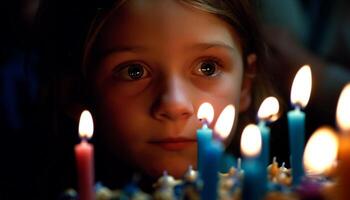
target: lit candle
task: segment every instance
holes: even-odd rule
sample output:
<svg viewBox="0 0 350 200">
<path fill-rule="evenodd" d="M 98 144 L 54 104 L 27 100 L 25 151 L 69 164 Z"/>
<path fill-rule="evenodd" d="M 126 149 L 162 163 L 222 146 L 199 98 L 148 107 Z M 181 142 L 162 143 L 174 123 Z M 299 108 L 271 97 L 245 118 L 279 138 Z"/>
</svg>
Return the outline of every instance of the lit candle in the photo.
<svg viewBox="0 0 350 200">
<path fill-rule="evenodd" d="M 218 174 L 220 167 L 220 162 L 224 151 L 224 147 L 222 141 L 227 138 L 231 131 L 234 122 L 235 116 L 235 109 L 233 105 L 227 105 L 218 118 L 214 128 L 215 136 L 215 140 L 213 140 L 209 144 L 205 149 L 205 157 L 206 157 L 202 175 L 203 184 L 204 184 L 201 194 L 201 199 L 206 200 L 210 200 L 217 199 L 218 183 Z"/>
<path fill-rule="evenodd" d="M 79 125 L 79 135 L 82 140 L 79 144 L 75 145 L 75 152 L 77 168 L 78 175 L 79 199 L 82 200 L 95 200 L 94 193 L 94 168 L 93 161 L 94 149 L 92 145 L 86 141 L 91 138 L 93 133 L 93 122 L 92 117 L 89 111 L 85 110 L 81 115 Z"/>
<path fill-rule="evenodd" d="M 262 136 L 262 149 L 261 153 L 264 166 L 268 166 L 269 162 L 269 155 L 270 135 L 270 128 L 266 126 L 268 125 L 265 123 L 276 121 L 278 117 L 277 115 L 279 111 L 279 104 L 278 100 L 274 97 L 267 97 L 262 103 L 258 111 L 258 115 L 259 123 L 258 125 Z"/>
<path fill-rule="evenodd" d="M 302 181 L 301 185 L 297 190 L 302 199 L 322 199 L 323 193 L 322 195 L 323 188 L 326 184 L 325 173 L 331 169 L 336 161 L 338 150 L 338 139 L 335 132 L 332 128 L 324 126 L 316 130 L 310 138 L 306 146 L 303 159 L 303 163 L 305 168 L 306 176 Z"/>
<path fill-rule="evenodd" d="M 326 126 L 319 128 L 313 133 L 308 142 L 305 148 L 303 159 L 303 163 L 305 168 L 306 176 L 316 176 L 325 174 L 329 170 L 333 167 L 333 165 L 336 161 L 338 150 L 338 139 L 334 130 L 329 127 Z"/>
<path fill-rule="evenodd" d="M 298 71 L 295 77 L 292 85 L 291 94 L 291 102 L 295 108 L 294 110 L 288 112 L 289 140 L 291 156 L 291 162 L 293 182 L 294 186 L 299 184 L 304 174 L 302 163 L 302 158 L 305 140 L 305 113 L 299 109 L 306 107 L 307 103 L 308 103 L 311 91 L 312 79 L 311 74 L 311 70 L 309 66 L 305 65 Z"/>
<path fill-rule="evenodd" d="M 344 200 L 349 198 L 350 194 L 349 186 L 350 184 L 350 145 L 350 82 L 343 89 L 339 98 L 336 113 L 336 119 L 338 128 L 340 132 L 339 160 L 339 166 L 338 170 L 339 178 L 339 185 L 338 187 L 340 191 L 340 198 L 338 199 Z"/>
<path fill-rule="evenodd" d="M 277 120 L 278 116 L 277 115 L 279 111 L 279 104 L 278 100 L 274 97 L 267 97 L 262 103 L 258 111 L 258 115 L 259 123 L 258 125 L 261 133 L 262 139 L 262 147 L 261 154 L 260 159 L 261 157 L 262 165 L 266 168 L 269 164 L 270 150 L 269 152 L 270 144 L 270 129 L 267 125 L 266 122 L 271 122 Z M 264 176 L 261 178 L 264 178 L 264 182 L 265 182 L 267 186 L 267 171 L 264 171 Z"/>
<path fill-rule="evenodd" d="M 241 138 L 241 151 L 244 157 L 243 164 L 244 175 L 243 182 L 243 191 L 242 196 L 243 200 L 260 200 L 264 198 L 263 194 L 264 188 L 266 184 L 265 179 L 261 176 L 264 176 L 264 171 L 267 169 L 261 164 L 261 160 L 259 158 L 261 151 L 262 140 L 260 131 L 258 127 L 253 124 L 249 124 L 244 128 Z"/>
<path fill-rule="evenodd" d="M 212 140 L 212 131 L 213 130 L 208 127 L 211 122 L 212 122 L 214 115 L 214 110 L 211 104 L 209 103 L 204 103 L 199 107 L 197 115 L 198 119 L 200 119 L 202 123 L 202 128 L 197 130 L 197 166 L 199 174 L 201 174 L 205 157 L 205 149 L 209 144 Z"/>
</svg>

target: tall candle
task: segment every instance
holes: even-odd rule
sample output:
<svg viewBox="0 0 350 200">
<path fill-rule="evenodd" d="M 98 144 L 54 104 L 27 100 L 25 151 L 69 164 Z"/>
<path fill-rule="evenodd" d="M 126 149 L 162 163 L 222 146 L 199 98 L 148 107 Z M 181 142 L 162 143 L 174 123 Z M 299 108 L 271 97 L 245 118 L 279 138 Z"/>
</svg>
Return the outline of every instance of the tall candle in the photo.
<svg viewBox="0 0 350 200">
<path fill-rule="evenodd" d="M 336 120 L 340 133 L 339 140 L 340 138 L 339 155 L 339 165 L 338 169 L 339 179 L 339 183 L 338 187 L 339 191 L 339 200 L 347 200 L 350 196 L 350 192 L 349 188 L 350 182 L 350 143 L 350 89 L 350 82 L 344 88 L 341 93 L 338 102 L 336 113 Z"/>
<path fill-rule="evenodd" d="M 85 110 L 81 115 L 80 119 L 79 128 L 79 134 L 82 140 L 79 144 L 75 145 L 75 152 L 77 168 L 78 177 L 78 181 L 79 199 L 82 200 L 95 200 L 94 193 L 94 164 L 93 166 L 94 149 L 92 145 L 87 142 L 88 139 L 92 137 L 93 131 L 93 123 L 91 114 Z"/>
<path fill-rule="evenodd" d="M 241 139 L 241 151 L 244 157 L 243 164 L 244 175 L 243 182 L 243 189 L 242 196 L 243 200 L 262 200 L 264 197 L 264 189 L 266 186 L 266 181 L 263 176 L 265 175 L 264 172 L 267 169 L 261 163 L 261 159 L 258 158 L 261 152 L 261 147 L 262 143 L 260 130 L 257 126 L 253 124 L 248 124 L 243 131 Z"/>
<path fill-rule="evenodd" d="M 270 128 L 266 125 L 266 121 L 261 121 L 258 123 L 258 127 L 261 133 L 262 139 L 262 145 L 261 156 L 260 156 L 263 166 L 267 167 L 269 163 L 270 149 L 269 150 L 270 142 Z"/>
<path fill-rule="evenodd" d="M 303 112 L 298 108 L 296 109 L 288 112 L 288 118 L 289 136 L 289 140 L 291 155 L 291 164 L 293 181 L 293 185 L 297 185 L 300 183 L 301 179 L 304 174 L 304 170 L 302 164 L 302 157 L 304 148 L 305 138 L 305 113 Z"/>
<path fill-rule="evenodd" d="M 260 155 L 262 165 L 266 168 L 269 164 L 270 152 L 270 129 L 267 125 L 266 122 L 271 122 L 277 120 L 278 116 L 277 115 L 279 111 L 279 104 L 278 100 L 274 97 L 267 97 L 262 103 L 258 111 L 258 116 L 259 122 L 258 126 L 260 130 L 262 139 L 262 144 L 261 157 Z M 264 174 L 262 178 L 263 178 L 266 185 L 266 187 L 268 182 L 267 179 L 267 169 L 263 172 Z M 264 191 L 266 191 L 266 188 L 264 188 Z"/>
<path fill-rule="evenodd" d="M 298 71 L 294 79 L 291 91 L 291 103 L 294 105 L 295 109 L 291 111 L 289 111 L 287 115 L 288 119 L 289 135 L 289 140 L 291 156 L 291 165 L 292 169 L 293 185 L 295 186 L 299 184 L 304 174 L 304 170 L 302 164 L 302 159 L 304 147 L 305 139 L 305 113 L 299 109 L 306 107 L 309 100 L 311 91 L 312 79 L 311 74 L 311 70 L 309 66 L 305 65 Z"/>
<path fill-rule="evenodd" d="M 209 144 L 205 150 L 205 155 L 206 157 L 203 170 L 202 172 L 203 188 L 201 192 L 201 199 L 204 200 L 210 200 L 217 199 L 218 181 L 219 177 L 218 176 L 218 172 L 220 168 L 220 162 L 222 155 L 224 151 L 224 147 L 220 141 L 214 140 L 209 143 Z"/>
<path fill-rule="evenodd" d="M 233 105 L 227 105 L 218 118 L 214 128 L 215 135 L 215 139 L 210 142 L 208 147 L 205 150 L 205 164 L 203 168 L 202 178 L 204 186 L 201 192 L 201 199 L 206 200 L 210 200 L 217 199 L 218 183 L 219 178 L 218 173 L 220 169 L 220 163 L 224 150 L 224 146 L 221 142 L 228 137 L 231 131 L 234 122 L 235 116 L 235 109 Z"/>
<path fill-rule="evenodd" d="M 204 103 L 199 107 L 197 115 L 198 119 L 200 119 L 202 123 L 202 128 L 197 130 L 197 167 L 199 174 L 201 174 L 203 169 L 203 166 L 205 162 L 205 148 L 209 146 L 209 145 L 212 140 L 212 130 L 208 126 L 211 122 L 213 120 L 214 114 L 214 110 L 211 104 L 209 103 Z"/>
<path fill-rule="evenodd" d="M 197 131 L 197 140 L 198 144 L 197 153 L 198 155 L 197 160 L 198 170 L 201 175 L 203 168 L 205 160 L 205 148 L 208 147 L 212 140 L 212 129 L 210 129 L 205 123 L 200 130 L 199 128 Z"/>
</svg>

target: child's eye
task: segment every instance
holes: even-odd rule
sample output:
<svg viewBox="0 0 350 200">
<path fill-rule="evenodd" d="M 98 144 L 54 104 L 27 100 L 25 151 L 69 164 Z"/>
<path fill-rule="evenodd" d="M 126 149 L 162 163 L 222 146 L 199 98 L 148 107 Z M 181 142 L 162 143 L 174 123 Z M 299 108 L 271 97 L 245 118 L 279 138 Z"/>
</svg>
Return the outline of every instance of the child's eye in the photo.
<svg viewBox="0 0 350 200">
<path fill-rule="evenodd" d="M 149 76 L 149 72 L 143 64 L 137 63 L 132 63 L 130 64 L 126 64 L 121 67 L 117 67 L 120 68 L 116 70 L 113 74 L 114 77 L 119 78 L 122 80 L 130 80 L 130 81 L 143 79 Z"/>
<path fill-rule="evenodd" d="M 218 62 L 214 60 L 206 60 L 199 62 L 197 66 L 195 67 L 194 74 L 202 76 L 212 77 L 218 75 L 220 73 L 219 66 Z"/>
</svg>

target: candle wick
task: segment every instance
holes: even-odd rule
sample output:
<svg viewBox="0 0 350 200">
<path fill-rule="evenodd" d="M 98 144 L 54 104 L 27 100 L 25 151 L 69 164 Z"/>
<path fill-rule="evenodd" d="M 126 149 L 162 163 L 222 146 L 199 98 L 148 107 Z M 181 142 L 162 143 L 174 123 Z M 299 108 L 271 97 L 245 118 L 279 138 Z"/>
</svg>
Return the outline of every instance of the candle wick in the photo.
<svg viewBox="0 0 350 200">
<path fill-rule="evenodd" d="M 202 126 L 207 128 L 208 126 L 209 128 L 209 123 L 207 119 L 205 118 L 200 118 L 199 120 L 202 124 Z"/>
<path fill-rule="evenodd" d="M 205 122 L 202 127 L 202 128 L 207 129 L 208 127 L 208 126 Z"/>
<path fill-rule="evenodd" d="M 262 126 L 266 126 L 267 125 L 267 121 L 263 119 L 259 120 L 259 125 Z"/>
<path fill-rule="evenodd" d="M 276 163 L 277 161 L 277 159 L 275 155 L 273 158 L 273 163 Z"/>
<path fill-rule="evenodd" d="M 300 103 L 296 103 L 295 106 L 295 110 L 296 110 L 300 111 L 302 107 Z"/>
<path fill-rule="evenodd" d="M 241 168 L 241 158 L 238 158 L 237 163 L 237 168 L 240 172 Z"/>
<path fill-rule="evenodd" d="M 168 173 L 165 169 L 163 172 L 163 176 L 168 176 Z"/>
</svg>

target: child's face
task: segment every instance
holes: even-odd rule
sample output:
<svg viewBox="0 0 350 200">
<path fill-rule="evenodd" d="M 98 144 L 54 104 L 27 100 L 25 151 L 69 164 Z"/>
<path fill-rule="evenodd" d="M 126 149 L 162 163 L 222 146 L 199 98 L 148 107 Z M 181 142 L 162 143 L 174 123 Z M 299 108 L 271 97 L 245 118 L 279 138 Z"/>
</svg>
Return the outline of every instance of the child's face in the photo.
<svg viewBox="0 0 350 200">
<path fill-rule="evenodd" d="M 107 21 L 96 44 L 101 56 L 97 62 L 98 68 L 96 75 L 95 84 L 97 96 L 97 107 L 100 125 L 103 130 L 102 136 L 109 148 L 117 155 L 137 166 L 150 175 L 158 176 L 165 170 L 175 177 L 182 176 L 189 165 L 196 166 L 197 156 L 196 130 L 201 126 L 196 117 L 197 110 L 203 102 L 209 102 L 215 107 L 215 120 L 227 104 L 234 104 L 237 110 L 241 111 L 247 108 L 250 97 L 249 92 L 249 80 L 243 81 L 243 65 L 241 45 L 236 33 L 228 24 L 214 15 L 187 6 L 176 1 L 166 0 L 156 0 L 150 1 L 130 0 Z"/>
</svg>

